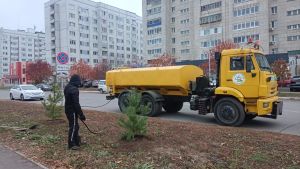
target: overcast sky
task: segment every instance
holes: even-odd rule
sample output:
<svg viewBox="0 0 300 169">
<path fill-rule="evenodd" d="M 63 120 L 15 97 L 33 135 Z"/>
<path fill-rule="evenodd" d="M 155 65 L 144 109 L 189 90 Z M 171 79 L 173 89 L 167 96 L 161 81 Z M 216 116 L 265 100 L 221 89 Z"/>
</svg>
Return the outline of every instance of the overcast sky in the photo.
<svg viewBox="0 0 300 169">
<path fill-rule="evenodd" d="M 35 25 L 37 31 L 44 31 L 44 3 L 49 0 L 0 0 L 0 27 L 11 29 L 20 29 L 33 28 Z M 99 2 L 102 2 L 114 6 L 118 7 L 125 10 L 133 12 L 142 17 L 142 0 L 93 0 Z"/>
</svg>

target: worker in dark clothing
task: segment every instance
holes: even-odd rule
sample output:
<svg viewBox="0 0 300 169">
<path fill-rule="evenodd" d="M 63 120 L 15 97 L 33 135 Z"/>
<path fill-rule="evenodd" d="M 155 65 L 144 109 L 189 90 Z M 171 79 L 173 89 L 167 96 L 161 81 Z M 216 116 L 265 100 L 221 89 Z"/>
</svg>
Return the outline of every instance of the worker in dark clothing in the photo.
<svg viewBox="0 0 300 169">
<path fill-rule="evenodd" d="M 81 107 L 79 101 L 79 92 L 78 87 L 80 86 L 81 82 L 80 76 L 76 75 L 73 75 L 70 80 L 70 81 L 64 90 L 65 102 L 65 113 L 69 122 L 68 143 L 68 148 L 74 150 L 75 150 L 79 149 L 81 140 L 79 134 L 79 129 L 78 118 L 83 121 L 87 120 L 86 119 L 81 109 Z"/>
</svg>

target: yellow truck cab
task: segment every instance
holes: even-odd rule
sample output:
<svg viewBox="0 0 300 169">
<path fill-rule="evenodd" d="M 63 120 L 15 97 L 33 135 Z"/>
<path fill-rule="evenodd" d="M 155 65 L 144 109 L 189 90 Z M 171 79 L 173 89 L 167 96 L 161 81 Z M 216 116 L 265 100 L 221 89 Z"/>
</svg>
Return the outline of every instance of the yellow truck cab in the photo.
<svg viewBox="0 0 300 169">
<path fill-rule="evenodd" d="M 255 49 L 233 49 L 229 50 L 224 50 L 221 54 L 217 53 L 215 58 L 220 62 L 219 67 L 219 74 L 218 72 L 219 83 L 215 90 L 215 94 L 217 98 L 216 103 L 217 104 L 216 108 L 219 113 L 216 112 L 217 118 L 223 118 L 220 123 L 222 123 L 222 120 L 226 120 L 226 117 L 222 117 L 225 113 L 218 109 L 218 105 L 220 104 L 220 100 L 226 100 L 228 96 L 233 98 L 238 101 L 242 105 L 245 112 L 245 119 L 250 119 L 259 116 L 272 118 L 276 118 L 277 116 L 282 114 L 282 102 L 278 102 L 278 92 L 276 75 L 271 71 L 271 68 L 265 56 L 259 51 Z"/>
<path fill-rule="evenodd" d="M 155 116 L 159 114 L 163 108 L 166 112 L 175 113 L 181 110 L 184 102 L 189 102 L 191 110 L 198 111 L 199 114 L 204 115 L 210 113 L 214 113 L 215 119 L 219 124 L 233 126 L 239 126 L 246 120 L 254 118 L 258 116 L 276 119 L 278 115 L 282 115 L 282 107 L 283 103 L 278 100 L 278 93 L 276 77 L 272 71 L 265 56 L 259 50 L 247 48 L 248 49 L 235 49 L 225 50 L 221 53 L 216 53 L 215 57 L 217 65 L 216 86 L 210 86 L 209 78 L 205 76 L 202 69 L 196 66 L 189 65 L 181 66 L 156 67 L 146 68 L 123 69 L 108 71 L 106 75 L 106 80 L 109 93 L 108 100 L 118 98 L 118 104 L 121 111 L 124 111 L 127 105 L 127 98 L 130 93 L 129 90 L 134 88 L 142 92 L 142 97 L 141 104 L 150 105 L 148 116 Z"/>
</svg>

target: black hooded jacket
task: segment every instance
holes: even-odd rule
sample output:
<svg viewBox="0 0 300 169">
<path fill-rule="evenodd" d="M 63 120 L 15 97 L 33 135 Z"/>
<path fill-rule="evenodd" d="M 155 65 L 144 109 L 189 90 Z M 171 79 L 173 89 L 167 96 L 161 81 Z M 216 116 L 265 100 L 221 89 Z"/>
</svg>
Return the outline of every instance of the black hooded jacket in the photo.
<svg viewBox="0 0 300 169">
<path fill-rule="evenodd" d="M 83 116 L 83 111 L 82 113 L 81 107 L 79 101 L 79 92 L 78 87 L 80 86 L 81 82 L 81 80 L 79 76 L 77 75 L 73 75 L 70 80 L 69 84 L 65 87 L 64 91 L 65 99 L 65 113 L 68 114 L 75 112 L 79 117 Z"/>
</svg>

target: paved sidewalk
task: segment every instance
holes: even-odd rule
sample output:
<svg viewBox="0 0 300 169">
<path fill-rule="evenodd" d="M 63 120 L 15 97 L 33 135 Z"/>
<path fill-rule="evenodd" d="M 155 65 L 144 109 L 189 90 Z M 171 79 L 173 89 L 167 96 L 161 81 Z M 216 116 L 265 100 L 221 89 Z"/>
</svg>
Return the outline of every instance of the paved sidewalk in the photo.
<svg viewBox="0 0 300 169">
<path fill-rule="evenodd" d="M 45 168 L 36 164 L 20 155 L 0 145 L 0 169 L 45 169 Z"/>
</svg>

